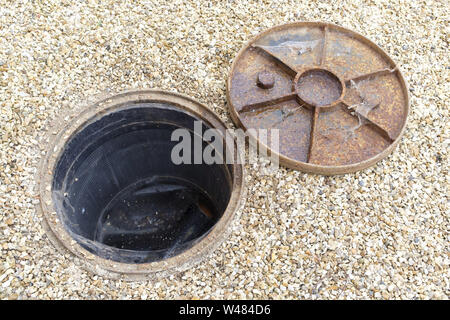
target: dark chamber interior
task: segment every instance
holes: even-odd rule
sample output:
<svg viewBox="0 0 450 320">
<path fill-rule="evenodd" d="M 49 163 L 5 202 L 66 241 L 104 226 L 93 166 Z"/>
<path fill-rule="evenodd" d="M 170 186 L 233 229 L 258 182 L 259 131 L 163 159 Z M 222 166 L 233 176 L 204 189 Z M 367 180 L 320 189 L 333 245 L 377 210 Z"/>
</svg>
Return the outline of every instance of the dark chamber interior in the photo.
<svg viewBox="0 0 450 320">
<path fill-rule="evenodd" d="M 176 255 L 192 246 L 209 232 L 225 211 L 231 195 L 233 178 L 231 165 L 221 164 L 185 164 L 175 165 L 171 160 L 172 148 L 180 141 L 171 141 L 172 131 L 178 128 L 187 128 L 193 137 L 194 121 L 201 121 L 197 117 L 168 104 L 148 102 L 128 105 L 90 120 L 70 138 L 58 160 L 54 173 L 52 194 L 55 208 L 65 227 L 76 241 L 88 250 L 106 259 L 129 263 L 141 263 L 161 260 Z M 203 131 L 210 127 L 203 121 Z M 192 156 L 195 143 L 191 143 Z M 207 143 L 203 141 L 203 150 Z"/>
</svg>

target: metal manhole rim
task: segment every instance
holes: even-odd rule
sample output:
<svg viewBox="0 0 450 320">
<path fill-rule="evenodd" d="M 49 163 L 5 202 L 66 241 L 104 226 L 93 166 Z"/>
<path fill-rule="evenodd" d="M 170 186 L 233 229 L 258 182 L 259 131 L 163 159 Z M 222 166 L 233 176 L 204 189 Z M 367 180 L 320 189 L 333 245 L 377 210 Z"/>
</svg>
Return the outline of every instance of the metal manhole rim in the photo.
<svg viewBox="0 0 450 320">
<path fill-rule="evenodd" d="M 380 54 L 390 63 L 395 66 L 405 99 L 405 109 L 406 111 L 402 127 L 398 135 L 392 142 L 392 143 L 381 152 L 370 158 L 359 162 L 346 165 L 328 166 L 299 161 L 272 150 L 266 145 L 260 142 L 250 130 L 249 134 L 259 142 L 262 147 L 266 149 L 269 155 L 272 153 L 279 157 L 279 163 L 291 169 L 299 170 L 308 173 L 327 175 L 336 175 L 356 172 L 367 168 L 387 157 L 397 146 L 405 133 L 410 115 L 410 95 L 409 88 L 401 69 L 395 62 L 383 49 L 370 39 L 360 33 L 332 23 L 317 21 L 298 21 L 296 22 L 286 23 L 277 25 L 264 30 L 244 43 L 234 58 L 226 82 L 226 90 L 227 106 L 234 124 L 241 128 L 247 129 L 243 124 L 239 118 L 238 113 L 231 102 L 230 94 L 232 75 L 234 74 L 238 61 L 246 50 L 248 50 L 253 43 L 267 35 L 274 32 L 294 27 L 305 27 L 312 26 L 326 28 L 330 27 L 346 34 L 352 33 L 361 41 Z"/>
<path fill-rule="evenodd" d="M 233 174 L 234 178 L 229 202 L 224 212 L 208 234 L 199 240 L 194 246 L 179 254 L 164 260 L 146 263 L 135 264 L 119 262 L 103 258 L 90 252 L 77 243 L 62 224 L 54 208 L 51 194 L 53 177 L 53 170 L 66 143 L 82 125 L 96 116 L 100 116 L 109 111 L 113 111 L 126 103 L 134 102 L 139 103 L 152 101 L 169 103 L 181 109 L 189 112 L 206 122 L 213 128 L 227 129 L 225 123 L 211 110 L 201 103 L 188 96 L 173 92 L 156 89 L 138 89 L 119 92 L 89 104 L 87 108 L 75 112 L 69 116 L 61 114 L 54 120 L 46 135 L 49 142 L 46 153 L 41 160 L 37 176 L 37 191 L 40 199 L 37 209 L 43 217 L 44 229 L 50 240 L 58 249 L 64 249 L 78 258 L 81 266 L 92 272 L 112 278 L 123 277 L 127 280 L 132 280 L 144 278 L 157 278 L 183 271 L 198 263 L 211 253 L 225 240 L 229 233 L 235 216 L 239 214 L 245 204 L 245 175 L 244 166 L 240 164 L 233 164 Z"/>
</svg>

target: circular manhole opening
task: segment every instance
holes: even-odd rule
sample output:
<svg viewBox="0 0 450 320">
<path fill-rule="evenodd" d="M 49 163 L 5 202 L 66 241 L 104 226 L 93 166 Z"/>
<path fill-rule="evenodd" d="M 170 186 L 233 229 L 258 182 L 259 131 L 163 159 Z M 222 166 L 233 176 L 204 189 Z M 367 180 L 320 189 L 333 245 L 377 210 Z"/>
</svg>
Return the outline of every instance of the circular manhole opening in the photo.
<svg viewBox="0 0 450 320">
<path fill-rule="evenodd" d="M 227 83 L 227 97 L 229 109 L 234 122 L 245 129 L 266 129 L 269 136 L 271 130 L 279 130 L 280 141 L 278 150 L 272 152 L 279 154 L 280 164 L 308 172 L 324 174 L 339 174 L 357 171 L 372 165 L 389 154 L 399 142 L 405 128 L 409 111 L 409 97 L 406 83 L 399 69 L 389 56 L 373 42 L 354 32 L 332 24 L 315 22 L 299 22 L 279 26 L 266 30 L 247 43 L 234 59 Z"/>
<path fill-rule="evenodd" d="M 241 164 L 195 162 L 195 152 L 201 152 L 212 143 L 202 138 L 202 132 L 214 128 L 224 138 L 221 144 L 224 149 L 214 151 L 224 155 L 226 148 L 232 148 L 235 155 L 239 156 L 235 143 L 225 139 L 225 125 L 211 111 L 191 99 L 175 94 L 156 91 L 138 91 L 115 96 L 93 106 L 61 128 L 52 145 L 42 170 L 41 194 L 43 211 L 52 232 L 60 242 L 87 263 L 117 273 L 143 273 L 152 274 L 184 269 L 213 249 L 225 235 L 233 216 L 238 209 L 243 188 L 243 169 Z M 174 149 L 181 141 L 173 138 L 173 132 L 180 129 L 189 135 L 180 154 L 191 153 L 181 164 L 173 159 Z"/>
</svg>

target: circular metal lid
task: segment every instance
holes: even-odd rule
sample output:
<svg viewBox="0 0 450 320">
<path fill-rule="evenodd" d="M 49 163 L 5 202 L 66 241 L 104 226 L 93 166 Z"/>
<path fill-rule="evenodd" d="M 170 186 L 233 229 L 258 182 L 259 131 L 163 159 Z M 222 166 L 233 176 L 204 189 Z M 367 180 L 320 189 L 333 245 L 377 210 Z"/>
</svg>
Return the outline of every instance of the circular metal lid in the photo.
<svg viewBox="0 0 450 320">
<path fill-rule="evenodd" d="M 244 46 L 234 60 L 227 84 L 227 96 L 229 108 L 234 122 L 246 129 L 279 129 L 279 147 L 280 163 L 289 167 L 309 172 L 325 174 L 338 174 L 352 172 L 368 167 L 389 154 L 398 142 L 404 130 L 409 112 L 409 100 L 407 87 L 402 75 L 396 65 L 378 46 L 359 34 L 331 24 L 311 22 L 303 22 L 279 26 L 263 32 Z"/>
</svg>

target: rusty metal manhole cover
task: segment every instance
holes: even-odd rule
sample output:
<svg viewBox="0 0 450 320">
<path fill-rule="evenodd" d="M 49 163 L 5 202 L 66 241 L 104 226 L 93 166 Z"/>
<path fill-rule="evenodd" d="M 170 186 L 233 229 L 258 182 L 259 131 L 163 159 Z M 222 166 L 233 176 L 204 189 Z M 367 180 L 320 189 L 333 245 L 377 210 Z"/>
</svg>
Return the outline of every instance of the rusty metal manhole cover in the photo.
<svg viewBox="0 0 450 320">
<path fill-rule="evenodd" d="M 234 61 L 228 80 L 227 98 L 232 117 L 235 123 L 245 128 L 279 129 L 279 145 L 280 163 L 292 168 L 323 174 L 337 174 L 351 172 L 368 167 L 389 154 L 397 144 L 403 132 L 409 111 L 408 91 L 403 76 L 392 60 L 376 45 L 361 35 L 338 26 L 324 23 L 305 22 L 283 25 L 267 30 L 248 43 L 238 54 Z"/>
</svg>

